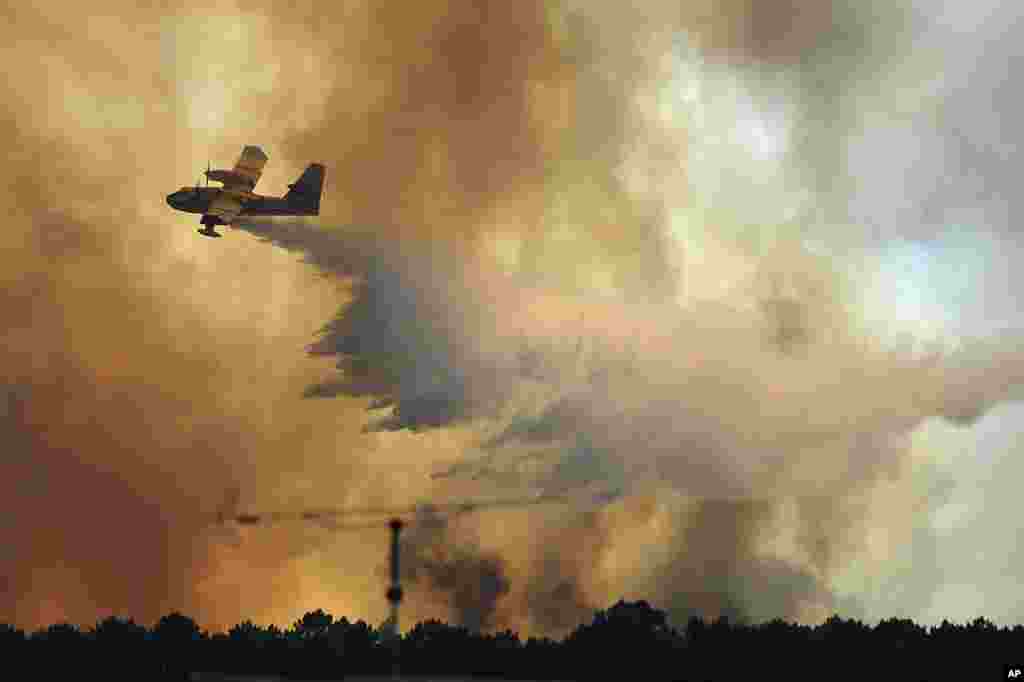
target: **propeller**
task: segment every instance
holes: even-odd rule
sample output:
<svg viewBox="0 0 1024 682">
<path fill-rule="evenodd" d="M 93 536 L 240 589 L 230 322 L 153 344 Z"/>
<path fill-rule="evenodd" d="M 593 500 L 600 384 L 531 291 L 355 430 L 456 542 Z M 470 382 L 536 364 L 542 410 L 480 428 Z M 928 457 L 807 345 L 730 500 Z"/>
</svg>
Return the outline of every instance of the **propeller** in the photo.
<svg viewBox="0 0 1024 682">
<path fill-rule="evenodd" d="M 205 175 L 206 179 L 204 185 L 207 189 L 209 185 L 210 161 L 208 159 L 208 164 L 207 169 Z M 200 184 L 197 178 L 197 182 L 194 188 L 194 196 L 198 197 L 200 194 Z"/>
</svg>

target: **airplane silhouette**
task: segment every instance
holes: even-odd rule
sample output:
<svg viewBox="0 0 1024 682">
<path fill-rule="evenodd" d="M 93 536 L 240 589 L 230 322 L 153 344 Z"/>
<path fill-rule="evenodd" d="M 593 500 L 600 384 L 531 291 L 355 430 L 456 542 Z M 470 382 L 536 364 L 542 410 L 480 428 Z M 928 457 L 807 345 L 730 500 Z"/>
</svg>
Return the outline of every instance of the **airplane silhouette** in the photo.
<svg viewBox="0 0 1024 682">
<path fill-rule="evenodd" d="M 230 225 L 237 217 L 254 216 L 318 216 L 324 180 L 325 167 L 318 163 L 310 164 L 282 197 L 273 197 L 255 194 L 253 190 L 268 159 L 265 153 L 257 146 L 245 146 L 232 170 L 205 170 L 206 179 L 223 183 L 221 187 L 186 187 L 168 195 L 166 201 L 172 208 L 185 212 L 202 214 L 200 234 L 207 237 L 221 237 L 213 228 L 217 225 Z"/>
</svg>

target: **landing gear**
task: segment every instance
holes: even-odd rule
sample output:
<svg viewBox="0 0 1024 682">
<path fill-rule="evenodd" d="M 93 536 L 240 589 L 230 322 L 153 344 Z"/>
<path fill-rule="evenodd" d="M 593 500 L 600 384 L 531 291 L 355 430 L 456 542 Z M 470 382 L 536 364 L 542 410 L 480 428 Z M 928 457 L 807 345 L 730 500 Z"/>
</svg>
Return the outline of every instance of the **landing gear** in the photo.
<svg viewBox="0 0 1024 682">
<path fill-rule="evenodd" d="M 201 235 L 213 238 L 217 238 L 222 236 L 214 230 L 214 226 L 222 222 L 215 216 L 205 214 L 201 220 L 201 224 L 205 227 L 196 231 Z"/>
</svg>

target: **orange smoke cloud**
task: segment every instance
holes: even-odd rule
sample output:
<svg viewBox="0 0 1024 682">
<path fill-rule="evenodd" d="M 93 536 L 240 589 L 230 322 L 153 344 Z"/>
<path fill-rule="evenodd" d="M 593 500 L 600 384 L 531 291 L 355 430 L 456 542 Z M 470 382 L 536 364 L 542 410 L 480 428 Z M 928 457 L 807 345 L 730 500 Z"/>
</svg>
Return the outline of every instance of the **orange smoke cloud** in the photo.
<svg viewBox="0 0 1024 682">
<path fill-rule="evenodd" d="M 8 63 L 39 57 L 45 75 L 13 74 L 6 93 L 15 105 L 0 128 L 17 164 L 3 191 L 12 216 L 1 235 L 6 403 L 1 429 L 12 454 L 0 466 L 4 546 L 17 549 L 0 616 L 31 627 L 56 617 L 86 622 L 114 610 L 145 620 L 177 607 L 216 628 L 248 618 L 290 622 L 306 607 L 347 608 L 353 617 L 384 617 L 379 570 L 387 538 L 370 533 L 333 538 L 306 528 L 245 533 L 228 543 L 204 527 L 228 488 L 242 487 L 244 505 L 401 504 L 490 486 L 571 488 L 620 483 L 630 494 L 605 509 L 501 512 L 414 538 L 406 619 L 440 615 L 483 626 L 557 634 L 627 591 L 661 600 L 679 617 L 694 613 L 797 617 L 838 603 L 828 582 L 842 564 L 864 554 L 870 524 L 910 525 L 915 510 L 895 504 L 881 521 L 868 504 L 888 476 L 907 488 L 908 431 L 929 415 L 973 415 L 1011 394 L 1017 375 L 927 363 L 880 348 L 850 317 L 841 276 L 806 249 L 708 259 L 711 276 L 744 282 L 724 304 L 681 306 L 668 223 L 674 204 L 631 192 L 620 171 L 634 145 L 651 152 L 653 184 L 672 195 L 687 170 L 674 138 L 634 110 L 680 31 L 706 50 L 784 65 L 801 61 L 842 23 L 830 3 L 653 4 L 650 15 L 613 7 L 440 1 L 415 4 L 352 2 L 314 8 L 222 4 L 169 17 L 133 7 L 118 21 L 21 8 L 4 48 Z M 298 222 L 240 226 L 287 249 L 271 249 L 244 233 L 197 246 L 189 217 L 167 214 L 161 198 L 208 157 L 235 153 L 240 143 L 263 143 L 272 157 L 261 186 L 272 192 L 309 160 L 328 166 L 322 231 Z M 334 310 L 316 346 L 340 364 L 337 376 L 300 351 Z M 429 476 L 454 463 L 480 475 L 474 480 Z M 761 267 L 789 285 L 781 294 L 749 274 Z M 954 389 L 965 376 L 977 391 L 965 397 Z M 390 411 L 364 414 L 371 399 Z"/>
</svg>

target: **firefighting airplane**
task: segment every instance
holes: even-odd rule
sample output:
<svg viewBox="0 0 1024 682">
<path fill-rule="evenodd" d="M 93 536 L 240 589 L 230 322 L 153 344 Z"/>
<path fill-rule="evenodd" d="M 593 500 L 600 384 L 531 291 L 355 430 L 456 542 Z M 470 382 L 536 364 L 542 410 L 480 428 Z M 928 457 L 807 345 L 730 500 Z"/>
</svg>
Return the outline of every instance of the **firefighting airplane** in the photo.
<svg viewBox="0 0 1024 682">
<path fill-rule="evenodd" d="M 176 210 L 202 214 L 200 234 L 207 237 L 221 237 L 213 228 L 217 225 L 229 225 L 239 216 L 318 216 L 325 172 L 324 165 L 316 163 L 310 164 L 295 182 L 289 185 L 289 191 L 280 198 L 254 194 L 253 190 L 269 157 L 257 146 L 245 146 L 233 170 L 206 170 L 207 186 L 184 187 L 166 197 L 167 203 Z M 208 187 L 208 180 L 220 181 L 223 187 Z"/>
</svg>

